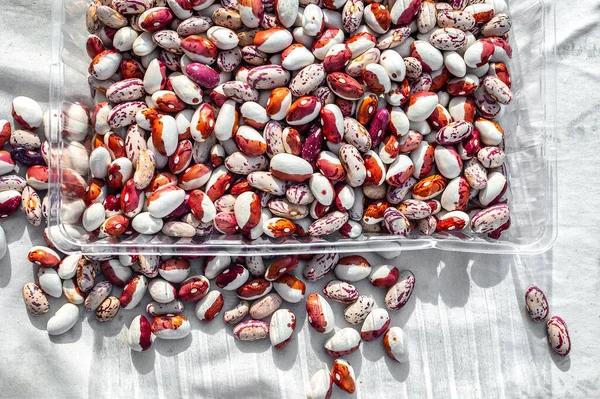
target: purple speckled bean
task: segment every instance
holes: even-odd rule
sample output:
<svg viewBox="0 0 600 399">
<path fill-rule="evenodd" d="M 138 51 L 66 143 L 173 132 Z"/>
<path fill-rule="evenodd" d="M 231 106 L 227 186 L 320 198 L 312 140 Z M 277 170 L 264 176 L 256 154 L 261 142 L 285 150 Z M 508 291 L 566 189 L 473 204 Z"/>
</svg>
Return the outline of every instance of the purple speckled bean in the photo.
<svg viewBox="0 0 600 399">
<path fill-rule="evenodd" d="M 343 8 L 342 15 L 342 24 L 346 32 L 352 33 L 358 29 L 362 21 L 364 13 L 364 5 L 363 1 L 359 0 L 350 0 L 345 3 Z"/>
<path fill-rule="evenodd" d="M 302 146 L 302 150 L 301 154 L 302 158 L 309 162 L 313 162 L 321 151 L 323 142 L 323 133 L 321 127 L 318 125 L 312 125 L 309 130 L 309 133 L 306 137 Z"/>
<path fill-rule="evenodd" d="M 213 24 L 211 19 L 207 17 L 203 17 L 193 16 L 183 21 L 178 25 L 177 29 L 177 33 L 181 36 L 186 36 L 195 35 L 206 32 Z"/>
<path fill-rule="evenodd" d="M 364 165 L 364 161 L 358 150 L 353 146 L 349 144 L 344 144 L 339 151 L 339 158 L 347 174 L 348 182 L 352 187 L 356 187 L 362 185 L 366 178 L 366 169 Z"/>
<path fill-rule="evenodd" d="M 117 105 L 109 111 L 107 119 L 110 127 L 115 128 L 125 127 L 135 122 L 135 118 L 136 114 L 140 111 L 148 108 L 145 102 L 137 101 L 132 101 L 130 102 L 125 102 Z"/>
<path fill-rule="evenodd" d="M 403 26 L 395 28 L 389 30 L 389 31 L 378 38 L 376 47 L 381 50 L 391 49 L 400 45 L 410 36 L 411 32 L 410 27 L 406 26 Z"/>
<path fill-rule="evenodd" d="M 483 80 L 482 84 L 487 94 L 493 98 L 497 101 L 502 104 L 509 104 L 512 100 L 513 97 L 511 89 L 501 80 L 495 76 L 486 76 Z"/>
<path fill-rule="evenodd" d="M 453 122 L 441 128 L 438 132 L 436 136 L 436 140 L 439 144 L 444 145 L 451 145 L 456 144 L 469 137 L 473 130 L 473 126 L 470 122 L 466 121 L 459 121 L 457 122 Z"/>
<path fill-rule="evenodd" d="M 402 202 L 397 208 L 400 212 L 404 214 L 409 220 L 417 220 L 425 218 L 431 215 L 432 211 L 431 207 L 424 201 L 420 200 L 411 199 L 407 199 Z"/>
<path fill-rule="evenodd" d="M 549 311 L 549 307 L 547 299 L 543 291 L 535 286 L 530 286 L 527 290 L 525 294 L 525 302 L 526 308 L 530 316 L 534 321 L 539 322 L 544 321 L 548 317 Z"/>
<path fill-rule="evenodd" d="M 15 147 L 10 152 L 11 157 L 15 162 L 19 162 L 28 166 L 39 165 L 47 165 L 43 158 L 40 152 L 29 150 L 23 147 Z"/>
<path fill-rule="evenodd" d="M 192 63 L 187 65 L 185 71 L 187 76 L 193 81 L 203 87 L 212 89 L 216 87 L 219 83 L 219 73 L 209 66 L 198 63 Z"/>
<path fill-rule="evenodd" d="M 494 239 L 499 239 L 502 233 L 508 229 L 511 225 L 511 220 L 510 217 L 506 223 L 495 230 L 487 234 L 488 237 Z"/>
<path fill-rule="evenodd" d="M 268 58 L 267 59 L 267 54 L 261 51 L 254 45 L 244 46 L 241 50 L 243 60 L 249 64 L 254 65 L 262 65 L 266 63 Z"/>
<path fill-rule="evenodd" d="M 463 31 L 455 28 L 444 28 L 436 31 L 430 36 L 430 43 L 435 47 L 441 50 L 458 50 L 466 46 L 467 42 L 467 37 Z"/>
<path fill-rule="evenodd" d="M 409 300 L 414 288 L 416 281 L 414 274 L 409 269 L 401 272 L 398 278 L 398 282 L 387 291 L 384 302 L 387 308 L 391 310 L 397 310 L 403 307 Z"/>
<path fill-rule="evenodd" d="M 252 101 L 256 102 L 259 98 L 259 94 L 257 90 L 256 90 L 248 84 L 240 81 L 227 81 L 222 86 L 223 93 L 229 98 L 239 103 L 243 103 Z"/>
<path fill-rule="evenodd" d="M 411 176 L 403 183 L 399 186 L 395 187 L 390 186 L 386 196 L 386 199 L 392 204 L 399 204 L 405 198 L 408 193 L 417 182 L 415 178 Z"/>
<path fill-rule="evenodd" d="M 477 154 L 477 158 L 482 165 L 487 168 L 495 168 L 499 167 L 504 164 L 505 155 L 504 151 L 498 147 L 484 147 L 479 150 Z"/>
<path fill-rule="evenodd" d="M 22 192 L 27 185 L 26 181 L 23 177 L 16 175 L 8 175 L 0 177 L 0 191 L 14 190 Z"/>
<path fill-rule="evenodd" d="M 472 188 L 476 189 L 480 189 L 484 188 L 487 183 L 487 172 L 483 165 L 476 159 L 473 158 L 464 164 L 464 176 L 467 181 Z"/>
<path fill-rule="evenodd" d="M 163 50 L 160 54 L 159 59 L 164 62 L 165 65 L 167 69 L 174 72 L 182 70 L 181 69 L 180 58 L 181 57 L 177 55 L 172 53 L 165 50 Z"/>
<path fill-rule="evenodd" d="M 435 232 L 437 224 L 437 220 L 435 216 L 432 215 L 418 221 L 418 227 L 419 231 L 422 235 L 429 236 L 433 234 Z"/>
<path fill-rule="evenodd" d="M 364 320 L 375 306 L 375 300 L 370 296 L 364 295 L 360 295 L 357 300 L 357 301 L 347 307 L 344 312 L 344 316 L 346 321 L 351 324 L 358 324 L 364 321 Z"/>
<path fill-rule="evenodd" d="M 109 100 L 114 103 L 120 103 L 126 101 L 131 101 L 140 99 L 145 94 L 143 81 L 137 78 L 133 78 L 117 82 L 111 85 L 107 91 L 106 95 Z"/>
<path fill-rule="evenodd" d="M 494 118 L 500 114 L 502 108 L 500 104 L 491 96 L 486 92 L 484 87 L 480 86 L 473 94 L 474 103 L 481 114 L 484 118 Z"/>
<path fill-rule="evenodd" d="M 447 3 L 451 6 L 452 9 L 457 10 L 461 10 L 465 8 L 470 2 L 467 0 L 451 0 Z"/>
<path fill-rule="evenodd" d="M 342 303 L 347 304 L 354 302 L 358 297 L 358 289 L 353 285 L 343 281 L 337 280 L 332 280 L 323 287 L 322 291 L 325 297 L 332 300 Z"/>
<path fill-rule="evenodd" d="M 477 233 L 488 233 L 502 226 L 509 220 L 510 212 L 509 207 L 505 204 L 498 204 L 479 211 L 471 218 L 471 229 Z"/>
<path fill-rule="evenodd" d="M 302 96 L 307 95 L 321 85 L 324 80 L 325 80 L 326 74 L 325 70 L 322 64 L 311 64 L 301 70 L 292 80 L 290 84 L 290 89 L 295 96 Z"/>
<path fill-rule="evenodd" d="M 316 255 L 305 265 L 303 272 L 303 277 L 308 281 L 317 281 L 322 278 L 334 268 L 337 264 L 340 258 L 338 253 L 325 253 Z"/>
<path fill-rule="evenodd" d="M 313 94 L 321 103 L 323 108 L 324 106 L 328 104 L 334 104 L 335 98 L 335 96 L 329 87 L 323 86 L 321 86 L 316 89 L 313 93 Z"/>
<path fill-rule="evenodd" d="M 386 108 L 382 108 L 377 111 L 371 122 L 369 129 L 369 133 L 371 137 L 372 141 L 372 148 L 380 144 L 387 133 L 389 128 L 390 118 L 390 113 Z"/>
<path fill-rule="evenodd" d="M 113 0 L 112 5 L 115 9 L 117 11 L 122 14 L 140 14 L 149 9 L 153 6 L 153 1 L 149 0 Z"/>
<path fill-rule="evenodd" d="M 318 219 L 311 224 L 308 230 L 309 235 L 316 237 L 331 234 L 339 230 L 349 219 L 348 214 L 344 212 L 334 211 Z"/>
<path fill-rule="evenodd" d="M 390 207 L 385 210 L 384 215 L 384 221 L 385 225 L 390 233 L 394 235 L 398 235 L 404 237 L 408 236 L 410 229 L 410 222 L 397 208 Z"/>
<path fill-rule="evenodd" d="M 286 86 L 290 79 L 290 73 L 280 66 L 278 65 L 266 65 L 253 68 L 248 72 L 247 81 L 250 86 L 258 90 L 267 89 L 272 89 Z"/>
<path fill-rule="evenodd" d="M 440 27 L 452 27 L 460 29 L 464 31 L 469 31 L 474 27 L 476 23 L 475 19 L 472 14 L 464 11 L 438 10 L 437 22 Z M 462 10 L 465 6 L 468 0 L 452 0 L 450 4 L 457 3 L 463 3 L 464 5 L 456 7 L 451 7 L 455 10 Z"/>
<path fill-rule="evenodd" d="M 241 51 L 238 46 L 234 48 L 229 50 L 224 50 L 220 51 L 217 60 L 217 64 L 222 71 L 227 72 L 233 72 L 241 64 L 242 60 L 242 55 Z"/>
<path fill-rule="evenodd" d="M 282 153 L 286 153 L 283 144 L 283 129 L 280 123 L 271 119 L 265 126 L 263 135 L 265 139 L 267 144 L 267 148 L 266 153 L 271 157 L 277 154 Z"/>
<path fill-rule="evenodd" d="M 427 73 L 423 73 L 423 74 L 411 82 L 410 87 L 410 95 L 412 96 L 417 93 L 427 91 L 429 91 L 432 85 L 433 81 L 431 75 Z"/>
</svg>

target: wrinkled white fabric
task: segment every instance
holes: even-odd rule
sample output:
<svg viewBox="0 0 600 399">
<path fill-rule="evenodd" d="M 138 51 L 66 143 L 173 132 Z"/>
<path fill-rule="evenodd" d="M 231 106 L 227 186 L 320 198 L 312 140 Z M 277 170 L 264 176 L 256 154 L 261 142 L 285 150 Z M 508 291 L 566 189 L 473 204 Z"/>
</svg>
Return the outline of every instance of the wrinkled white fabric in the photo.
<svg viewBox="0 0 600 399">
<path fill-rule="evenodd" d="M 406 308 L 392 315 L 392 324 L 404 328 L 410 349 L 410 362 L 404 366 L 390 360 L 383 350 L 381 340 L 364 343 L 360 351 L 347 357 L 357 375 L 357 393 L 350 397 L 334 387 L 334 397 L 378 398 L 526 398 L 541 397 L 580 398 L 595 397 L 600 386 L 600 344 L 597 335 L 600 330 L 597 296 L 600 291 L 599 215 L 600 177 L 598 173 L 599 118 L 598 81 L 600 3 L 586 1 L 557 3 L 558 75 L 558 172 L 559 234 L 554 249 L 542 255 L 526 257 L 477 255 L 434 251 L 404 253 L 392 262 L 415 273 L 418 286 Z M 193 333 L 179 342 L 159 341 L 146 353 L 131 352 L 124 341 L 125 330 L 142 307 L 135 311 L 123 311 L 110 323 L 100 324 L 91 313 L 81 311 L 81 320 L 68 334 L 50 338 L 45 331 L 46 322 L 63 301 L 51 299 L 51 311 L 43 317 L 31 317 L 22 303 L 21 290 L 25 283 L 33 280 L 35 271 L 24 255 L 32 245 L 43 244 L 42 229 L 30 227 L 19 214 L 1 221 L 10 244 L 8 253 L 0 262 L 0 398 L 93 398 L 141 397 L 252 398 L 303 399 L 310 377 L 317 369 L 333 362 L 323 350 L 324 337 L 308 328 L 303 305 L 290 306 L 298 318 L 297 334 L 285 351 L 273 351 L 267 341 L 243 344 L 232 337 L 231 328 L 219 320 L 203 325 L 195 317 L 190 303 L 184 313 L 192 321 Z M 10 118 L 10 100 L 19 94 L 37 99 L 47 109 L 50 53 L 50 1 L 1 0 L 0 5 L 0 118 Z M 524 309 L 523 292 L 531 283 L 543 287 L 550 300 L 551 313 L 561 315 L 569 326 L 573 347 L 569 360 L 553 356 L 546 342 L 545 325 L 531 322 Z M 361 292 L 372 292 L 381 305 L 385 291 L 372 289 L 366 281 L 357 284 Z M 345 327 L 341 305 L 333 304 L 339 327 Z M 324 282 L 308 286 L 308 291 L 319 291 Z M 237 300 L 228 294 L 225 307 L 231 307 Z M 374 255 L 367 256 L 376 265 L 385 261 Z"/>
</svg>

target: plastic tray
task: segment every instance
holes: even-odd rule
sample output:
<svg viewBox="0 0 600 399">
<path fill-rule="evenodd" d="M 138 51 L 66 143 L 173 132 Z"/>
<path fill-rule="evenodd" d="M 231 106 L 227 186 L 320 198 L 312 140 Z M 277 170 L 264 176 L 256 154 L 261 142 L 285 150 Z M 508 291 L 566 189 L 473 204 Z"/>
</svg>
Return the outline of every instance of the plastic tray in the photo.
<svg viewBox="0 0 600 399">
<path fill-rule="evenodd" d="M 155 236 L 134 235 L 120 239 L 111 238 L 93 239 L 80 228 L 66 223 L 63 208 L 68 200 L 61 190 L 65 167 L 61 155 L 67 140 L 62 136 L 63 120 L 55 115 L 52 120 L 49 201 L 49 236 L 63 252 L 80 251 L 87 254 L 155 253 L 189 255 L 213 255 L 227 253 L 232 255 L 343 252 L 374 252 L 436 248 L 441 250 L 499 254 L 516 253 L 540 253 L 550 248 L 556 238 L 557 206 L 555 117 L 556 113 L 555 34 L 555 16 L 553 3 L 536 0 L 507 0 L 513 25 L 509 42 L 513 49 L 513 59 L 510 68 L 515 99 L 499 122 L 505 130 L 506 164 L 509 176 L 508 198 L 511 209 L 512 226 L 498 240 L 462 232 L 451 234 L 436 234 L 432 237 L 402 238 L 386 234 L 363 233 L 358 239 L 347 239 L 337 235 L 324 238 L 300 238 L 290 237 L 279 240 L 264 238 L 251 241 L 239 236 L 214 235 L 189 239 L 178 239 L 159 234 Z M 85 18 L 88 2 L 83 0 L 56 0 L 53 11 L 53 56 L 51 76 L 51 108 L 58 110 L 76 101 L 94 107 L 87 83 L 89 58 L 84 50 L 88 34 L 85 25 Z"/>
</svg>

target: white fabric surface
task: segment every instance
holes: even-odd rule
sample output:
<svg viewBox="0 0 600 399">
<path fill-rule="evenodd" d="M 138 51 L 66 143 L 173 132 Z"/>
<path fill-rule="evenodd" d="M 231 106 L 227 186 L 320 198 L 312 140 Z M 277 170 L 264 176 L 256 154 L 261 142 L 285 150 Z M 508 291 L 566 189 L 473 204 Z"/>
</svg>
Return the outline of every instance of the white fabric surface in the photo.
<svg viewBox="0 0 600 399">
<path fill-rule="evenodd" d="M 393 315 L 392 324 L 404 327 L 410 347 L 410 363 L 404 366 L 391 361 L 382 350 L 381 340 L 363 344 L 361 351 L 347 357 L 355 369 L 358 380 L 356 398 L 438 397 L 449 398 L 543 397 L 594 398 L 600 386 L 600 345 L 597 336 L 600 326 L 597 297 L 600 287 L 599 225 L 598 124 L 598 50 L 600 6 L 591 0 L 557 4 L 558 33 L 558 128 L 559 236 L 553 250 L 539 256 L 488 256 L 434 251 L 403 254 L 393 262 L 416 273 L 416 291 L 405 309 Z M 121 311 L 115 321 L 101 325 L 92 314 L 81 314 L 81 321 L 68 333 L 59 337 L 47 337 L 45 323 L 63 301 L 51 300 L 52 311 L 43 317 L 30 317 L 22 303 L 21 287 L 34 278 L 34 269 L 24 256 L 31 245 L 42 244 L 41 228 L 31 228 L 20 215 L 1 220 L 10 244 L 9 252 L 0 262 L 0 397 L 92 398 L 141 397 L 254 398 L 302 398 L 310 377 L 321 365 L 332 363 L 321 347 L 325 339 L 309 329 L 302 306 L 291 306 L 298 318 L 297 335 L 285 351 L 273 351 L 267 342 L 239 343 L 221 320 L 200 325 L 189 305 L 184 314 L 192 321 L 193 334 L 180 342 L 157 341 L 147 353 L 131 353 L 124 341 L 124 331 L 137 312 Z M 10 118 L 10 102 L 15 95 L 31 96 L 47 106 L 47 85 L 50 56 L 50 1 L 0 0 L 0 118 Z M 523 291 L 532 283 L 543 288 L 550 300 L 551 312 L 562 316 L 569 326 L 573 347 L 570 357 L 562 360 L 550 353 L 543 325 L 532 323 L 523 308 Z M 335 388 L 333 397 L 350 397 Z M 384 293 L 380 290 L 374 294 L 381 304 Z M 376 264 L 383 263 L 382 258 L 368 256 Z M 362 282 L 358 288 L 368 293 L 367 283 Z M 226 308 L 236 301 L 228 295 Z M 320 290 L 321 284 L 309 286 L 309 290 Z M 336 315 L 341 315 L 341 306 L 335 304 Z"/>
</svg>

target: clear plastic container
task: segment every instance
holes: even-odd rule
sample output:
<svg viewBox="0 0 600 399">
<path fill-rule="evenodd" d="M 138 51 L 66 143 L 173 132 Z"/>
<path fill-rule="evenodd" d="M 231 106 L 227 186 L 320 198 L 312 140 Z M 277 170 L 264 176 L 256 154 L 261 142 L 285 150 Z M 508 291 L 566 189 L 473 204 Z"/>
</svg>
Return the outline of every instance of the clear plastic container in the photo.
<svg viewBox="0 0 600 399">
<path fill-rule="evenodd" d="M 290 237 L 283 239 L 262 238 L 252 241 L 239 236 L 214 235 L 189 239 L 178 239 L 159 234 L 155 236 L 134 235 L 119 239 L 112 238 L 94 239 L 80 229 L 68 224 L 67 199 L 62 188 L 65 181 L 65 165 L 61 155 L 68 142 L 63 136 L 64 120 L 53 116 L 50 141 L 52 151 L 50 166 L 49 236 L 63 252 L 79 251 L 89 254 L 152 253 L 196 255 L 210 255 L 228 253 L 232 255 L 343 252 L 359 253 L 433 248 L 452 251 L 504 254 L 511 253 L 540 253 L 550 248 L 556 237 L 557 216 L 556 151 L 555 122 L 556 109 L 555 36 L 555 14 L 553 3 L 536 0 L 507 0 L 512 21 L 510 43 L 513 49 L 513 58 L 510 67 L 514 99 L 500 122 L 505 131 L 506 161 L 509 177 L 508 197 L 510 201 L 512 226 L 497 240 L 470 233 L 436 234 L 432 237 L 402 238 L 386 234 L 363 233 L 358 239 L 347 239 L 337 235 L 324 238 L 302 238 Z M 53 57 L 51 79 L 51 105 L 53 109 L 64 109 L 75 101 L 94 108 L 87 83 L 89 59 L 84 48 L 88 34 L 84 23 L 88 2 L 83 0 L 58 0 L 54 2 L 53 19 Z"/>
</svg>

